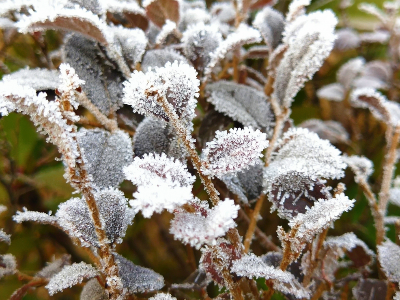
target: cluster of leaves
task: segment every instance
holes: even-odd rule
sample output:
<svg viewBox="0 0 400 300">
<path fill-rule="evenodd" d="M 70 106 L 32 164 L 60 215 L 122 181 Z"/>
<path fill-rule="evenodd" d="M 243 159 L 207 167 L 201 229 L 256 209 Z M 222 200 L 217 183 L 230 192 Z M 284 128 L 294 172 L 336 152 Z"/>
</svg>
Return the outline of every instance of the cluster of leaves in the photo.
<svg viewBox="0 0 400 300">
<path fill-rule="evenodd" d="M 400 138 L 400 105 L 395 100 L 399 94 L 400 50 L 399 7 L 397 2 L 385 2 L 383 11 L 370 4 L 361 4 L 359 9 L 378 18 L 377 27 L 369 32 L 359 32 L 348 25 L 347 9 L 353 4 L 342 0 L 339 9 L 345 28 L 336 29 L 338 19 L 331 9 L 307 11 L 310 0 L 293 0 L 285 12 L 277 1 L 249 0 L 218 2 L 207 8 L 206 1 L 147 0 L 140 4 L 133 0 L 0 0 L 0 27 L 4 42 L 0 47 L 0 67 L 4 75 L 0 82 L 0 127 L 19 114 L 26 116 L 58 151 L 43 154 L 31 168 L 16 166 L 6 150 L 1 162 L 0 182 L 8 194 L 9 202 L 0 206 L 0 212 L 9 211 L 5 229 L 0 229 L 0 241 L 12 246 L 0 256 L 0 277 L 16 277 L 25 283 L 11 294 L 10 299 L 21 299 L 28 293 L 55 297 L 81 284 L 80 299 L 177 299 L 200 298 L 269 299 L 282 295 L 289 299 L 347 298 L 366 299 L 400 298 L 400 246 L 390 239 L 385 226 L 395 225 L 397 243 L 400 239 L 400 217 L 388 213 L 389 205 L 400 206 L 400 178 L 394 179 Z M 23 269 L 22 258 L 12 252 L 13 238 L 28 227 L 16 223 L 35 222 L 55 227 L 61 247 L 46 252 L 56 256 L 52 262 L 31 274 Z M 137 265 L 118 253 L 147 253 L 162 248 L 155 239 L 142 251 L 137 245 L 154 234 L 153 226 L 142 226 L 155 219 L 168 250 L 181 265 L 180 282 L 172 284 L 159 273 L 168 276 L 169 271 Z M 367 200 L 377 241 L 366 243 L 348 228 L 328 236 L 333 223 L 364 200 L 351 200 L 346 194 L 345 183 L 356 184 Z M 35 172 L 51 164 L 54 158 L 63 162 L 56 165 L 69 185 L 65 198 L 47 213 L 42 198 L 23 202 L 24 186 L 39 190 Z M 369 110 L 386 142 L 380 175 L 374 176 L 373 164 L 361 144 L 365 127 L 356 117 Z M 9 56 L 1 56 L 23 38 L 32 38 L 40 60 L 14 72 L 10 72 Z M 322 120 L 310 118 L 296 127 L 294 115 L 298 106 L 306 98 L 320 103 Z M 386 50 L 385 60 L 362 57 L 363 49 L 378 45 Z M 50 32 L 60 38 L 60 45 L 50 52 Z M 329 83 L 329 72 L 339 65 L 335 83 Z M 9 135 L 0 150 L 14 144 Z M 271 214 L 261 208 L 268 198 Z M 260 216 L 270 220 L 261 230 Z M 344 177 L 346 166 L 356 175 Z M 129 226 L 138 233 L 134 239 L 129 235 Z M 349 58 L 345 64 L 339 57 Z"/>
</svg>

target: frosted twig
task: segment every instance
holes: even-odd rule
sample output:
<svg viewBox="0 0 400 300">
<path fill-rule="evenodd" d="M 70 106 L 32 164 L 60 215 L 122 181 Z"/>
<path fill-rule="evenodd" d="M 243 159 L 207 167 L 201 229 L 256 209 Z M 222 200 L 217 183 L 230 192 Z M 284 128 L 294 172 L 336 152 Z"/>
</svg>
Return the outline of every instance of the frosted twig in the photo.
<svg viewBox="0 0 400 300">
<path fill-rule="evenodd" d="M 265 194 L 261 192 L 261 194 L 257 200 L 256 205 L 252 213 L 248 229 L 246 233 L 245 239 L 244 242 L 244 253 L 248 253 L 254 233 L 256 228 L 256 224 L 258 219 L 258 215 L 260 214 L 260 210 L 263 204 L 265 198 Z"/>
</svg>

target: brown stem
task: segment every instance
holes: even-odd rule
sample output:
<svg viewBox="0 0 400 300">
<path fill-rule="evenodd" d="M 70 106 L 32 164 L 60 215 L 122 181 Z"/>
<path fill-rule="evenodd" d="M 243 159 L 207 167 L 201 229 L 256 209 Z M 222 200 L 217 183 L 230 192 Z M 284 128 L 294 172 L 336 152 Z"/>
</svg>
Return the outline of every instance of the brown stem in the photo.
<svg viewBox="0 0 400 300">
<path fill-rule="evenodd" d="M 320 298 L 325 290 L 326 290 L 327 287 L 325 283 L 323 281 L 317 288 L 312 298 L 310 299 L 312 300 L 316 300 L 320 299 Z"/>
<path fill-rule="evenodd" d="M 249 251 L 252 239 L 255 231 L 256 225 L 261 208 L 265 198 L 264 192 L 263 194 L 262 192 L 258 199 L 255 207 L 252 213 L 249 226 L 247 231 L 246 234 L 244 242 L 244 252 L 247 253 Z"/>
<path fill-rule="evenodd" d="M 299 253 L 294 253 L 291 248 L 291 242 L 296 235 L 298 230 L 298 226 L 296 226 L 292 228 L 288 234 L 286 234 L 285 240 L 281 241 L 283 242 L 284 250 L 282 260 L 280 266 L 280 270 L 285 271 L 290 264 L 301 254 Z"/>
</svg>

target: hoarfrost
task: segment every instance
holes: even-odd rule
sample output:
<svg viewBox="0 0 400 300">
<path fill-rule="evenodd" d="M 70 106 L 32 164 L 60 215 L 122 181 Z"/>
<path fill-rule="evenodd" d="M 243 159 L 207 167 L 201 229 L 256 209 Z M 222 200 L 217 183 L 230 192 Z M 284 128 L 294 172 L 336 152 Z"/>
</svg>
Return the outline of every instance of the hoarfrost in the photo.
<svg viewBox="0 0 400 300">
<path fill-rule="evenodd" d="M 16 272 L 17 268 L 17 262 L 15 256 L 14 256 L 11 254 L 3 254 L 5 255 L 0 255 L 0 279 L 5 276 L 12 275 Z"/>
<path fill-rule="evenodd" d="M 348 62 L 341 66 L 337 73 L 337 80 L 344 88 L 347 92 L 351 87 L 353 82 L 362 70 L 364 66 L 365 62 L 364 58 L 360 57 L 358 57 L 348 61 Z"/>
<path fill-rule="evenodd" d="M 2 241 L 8 244 L 12 243 L 11 242 L 11 235 L 8 234 L 3 231 L 3 229 L 0 229 L 0 241 Z"/>
<path fill-rule="evenodd" d="M 138 266 L 134 264 L 129 260 L 118 254 L 114 254 L 118 267 L 119 271 L 119 275 L 122 280 L 124 288 L 127 288 L 130 294 L 150 292 L 150 291 L 159 290 L 164 286 L 164 278 L 159 274 L 150 269 Z"/>
<path fill-rule="evenodd" d="M 215 107 L 216 110 L 227 115 L 232 118 L 232 119 L 241 123 L 245 126 L 250 126 L 257 129 L 268 128 L 271 123 L 273 118 L 268 100 L 264 93 L 256 90 L 253 88 L 240 84 L 221 80 L 215 83 L 208 84 L 206 90 L 210 95 L 207 99 L 207 101 L 212 103 Z"/>
<path fill-rule="evenodd" d="M 341 123 L 334 121 L 324 121 L 317 119 L 310 119 L 298 125 L 299 127 L 306 128 L 312 132 L 316 132 L 320 139 L 326 139 L 333 143 L 349 143 L 349 135 L 346 130 Z"/>
<path fill-rule="evenodd" d="M 279 11 L 275 10 L 268 6 L 267 6 L 257 13 L 253 22 L 253 26 L 259 30 L 265 42 L 269 48 L 271 53 L 277 46 L 281 42 L 282 34 L 285 25 L 285 21 L 283 16 Z"/>
<path fill-rule="evenodd" d="M 2 78 L 2 82 L 6 83 L 6 84 L 12 81 L 24 86 L 29 86 L 37 91 L 50 90 L 55 90 L 61 85 L 61 81 L 59 77 L 59 72 L 56 70 L 41 69 L 39 68 L 33 69 L 25 68 L 8 75 L 6 75 Z"/>
<path fill-rule="evenodd" d="M 317 91 L 317 95 L 320 99 L 324 99 L 332 101 L 336 101 L 339 102 L 343 100 L 345 96 L 345 91 L 343 86 L 339 83 L 332 83 L 334 84 L 329 84 L 325 86 L 324 86 Z"/>
<path fill-rule="evenodd" d="M 110 133 L 102 129 L 87 129 L 81 128 L 77 134 L 77 138 L 81 151 L 86 170 L 91 175 L 94 185 L 99 189 L 111 187 L 117 187 L 125 178 L 122 168 L 130 164 L 133 159 L 133 153 L 132 142 L 128 134 L 120 130 Z"/>
<path fill-rule="evenodd" d="M 55 225 L 57 222 L 57 217 L 51 215 L 51 212 L 48 214 L 42 212 L 32 211 L 28 211 L 26 207 L 25 208 L 24 206 L 23 211 L 17 211 L 15 216 L 14 214 L 13 219 L 13 220 L 18 223 L 26 222 L 28 221 L 37 222 L 42 224 L 46 224 Z"/>
<path fill-rule="evenodd" d="M 250 127 L 246 127 L 243 129 L 233 128 L 228 131 L 217 131 L 215 139 L 207 144 L 206 148 L 203 151 L 203 156 L 202 160 L 203 166 L 202 170 L 205 174 L 219 177 L 229 173 L 234 173 L 247 168 L 252 165 L 256 164 L 259 160 L 258 158 L 262 156 L 262 150 L 268 146 L 268 142 L 266 138 L 266 134 L 262 133 L 258 130 L 254 130 Z"/>
<path fill-rule="evenodd" d="M 334 48 L 340 51 L 344 51 L 356 48 L 361 44 L 361 40 L 357 32 L 354 30 L 350 28 L 343 28 L 336 31 L 337 38 L 334 45 Z"/>
<path fill-rule="evenodd" d="M 188 63 L 188 62 L 185 57 L 180 54 L 172 49 L 151 49 L 153 50 L 148 50 L 144 55 L 141 65 L 142 70 L 145 74 L 150 68 L 152 69 L 164 67 L 167 62 L 174 63 L 172 62 L 177 61 L 181 63 Z"/>
<path fill-rule="evenodd" d="M 98 271 L 92 266 L 83 262 L 79 263 L 75 263 L 69 266 L 65 266 L 60 272 L 55 275 L 50 279 L 48 284 L 45 286 L 48 290 L 50 295 L 52 296 L 56 293 L 80 283 L 82 283 L 84 279 L 89 279 L 95 277 L 99 275 Z"/>
<path fill-rule="evenodd" d="M 71 256 L 67 254 L 64 254 L 61 258 L 57 259 L 50 263 L 45 267 L 37 273 L 36 273 L 34 277 L 45 278 L 50 278 L 61 271 L 64 266 L 72 264 L 71 263 Z"/>
<path fill-rule="evenodd" d="M 172 21 L 167 19 L 165 23 L 162 27 L 160 32 L 158 34 L 155 41 L 157 45 L 160 45 L 164 43 L 169 35 L 174 33 L 175 32 L 177 28 L 176 23 Z"/>
<path fill-rule="evenodd" d="M 400 283 L 400 247 L 394 243 L 387 239 L 385 242 L 377 246 L 378 252 L 378 256 L 379 262 L 382 268 L 386 275 L 390 280 L 395 282 Z"/>
<path fill-rule="evenodd" d="M 363 180 L 367 181 L 369 177 L 373 172 L 373 163 L 368 159 L 366 157 L 353 155 L 354 156 L 343 156 L 342 158 L 345 163 L 351 168 L 355 175 L 355 180 L 358 184 L 362 180 Z"/>
<path fill-rule="evenodd" d="M 192 201 L 192 206 L 195 207 L 195 212 L 191 213 L 181 210 L 175 212 L 175 217 L 171 222 L 170 232 L 174 235 L 175 239 L 179 239 L 184 243 L 195 247 L 198 249 L 204 244 L 210 244 L 215 245 L 217 238 L 223 236 L 230 228 L 234 228 L 237 224 L 233 221 L 237 216 L 239 208 L 240 207 L 235 205 L 233 200 L 225 199 L 225 201 L 221 201 L 213 208 L 209 210 L 207 202 L 196 200 Z"/>
<path fill-rule="evenodd" d="M 168 293 L 159 293 L 154 296 L 148 299 L 151 300 L 177 300 L 177 298 L 173 297 Z"/>
</svg>

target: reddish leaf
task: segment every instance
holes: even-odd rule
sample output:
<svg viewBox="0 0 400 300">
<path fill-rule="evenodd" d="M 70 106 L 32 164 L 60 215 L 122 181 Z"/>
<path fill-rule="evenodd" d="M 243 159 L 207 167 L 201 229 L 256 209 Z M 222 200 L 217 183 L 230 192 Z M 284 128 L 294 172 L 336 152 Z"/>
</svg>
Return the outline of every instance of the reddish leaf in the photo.
<svg viewBox="0 0 400 300">
<path fill-rule="evenodd" d="M 161 28 L 165 23 L 167 19 L 177 23 L 179 22 L 179 2 L 175 0 L 155 0 L 146 6 L 146 13 L 149 19 L 155 24 Z"/>
</svg>

